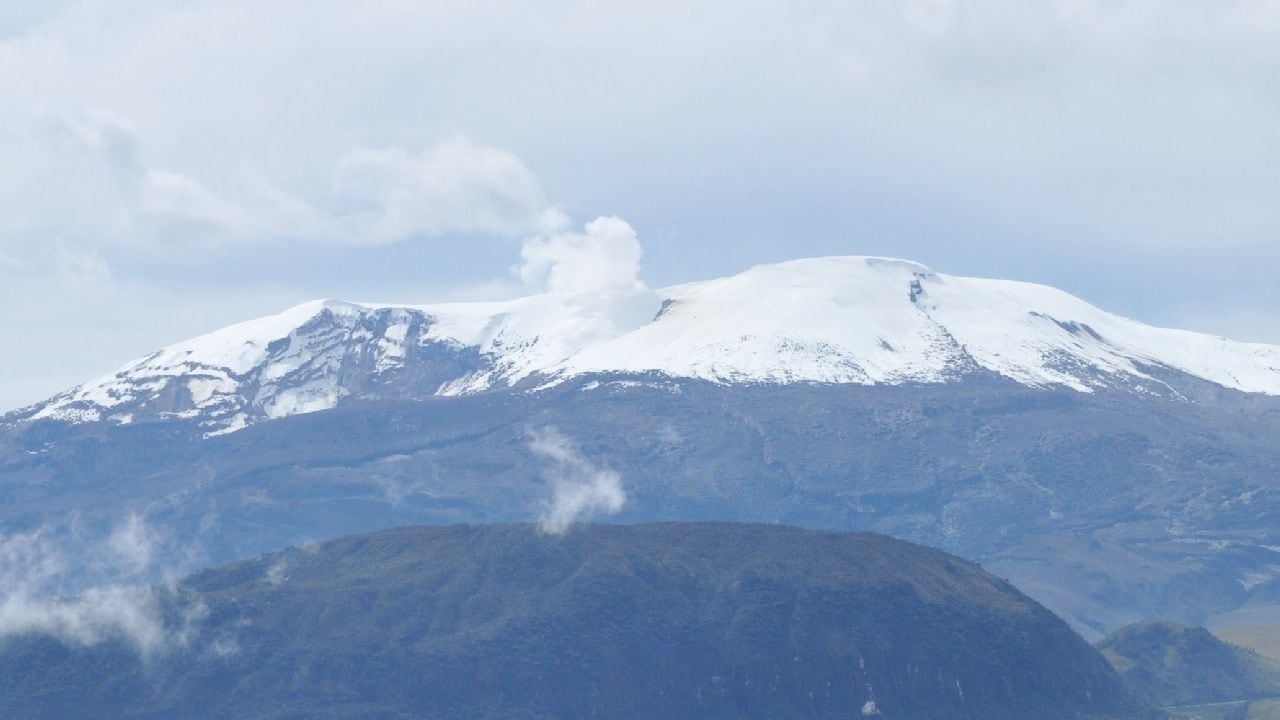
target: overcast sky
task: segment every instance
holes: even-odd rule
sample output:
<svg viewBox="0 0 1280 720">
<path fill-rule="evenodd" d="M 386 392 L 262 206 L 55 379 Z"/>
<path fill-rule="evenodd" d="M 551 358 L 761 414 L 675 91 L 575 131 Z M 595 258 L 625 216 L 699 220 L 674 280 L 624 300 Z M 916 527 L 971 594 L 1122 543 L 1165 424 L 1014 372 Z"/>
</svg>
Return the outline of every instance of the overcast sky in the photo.
<svg viewBox="0 0 1280 720">
<path fill-rule="evenodd" d="M 632 225 L 643 247 L 642 278 L 655 286 L 734 273 L 758 263 L 811 255 L 874 254 L 912 258 L 942 272 L 1045 282 L 1130 317 L 1262 342 L 1280 338 L 1280 2 L 1056 2 L 1000 1 L 532 3 L 175 1 L 127 3 L 6 0 L 0 14 L 0 409 L 32 402 L 170 342 L 317 297 L 412 302 L 518 293 L 521 243 L 539 231 L 614 215 Z"/>
</svg>

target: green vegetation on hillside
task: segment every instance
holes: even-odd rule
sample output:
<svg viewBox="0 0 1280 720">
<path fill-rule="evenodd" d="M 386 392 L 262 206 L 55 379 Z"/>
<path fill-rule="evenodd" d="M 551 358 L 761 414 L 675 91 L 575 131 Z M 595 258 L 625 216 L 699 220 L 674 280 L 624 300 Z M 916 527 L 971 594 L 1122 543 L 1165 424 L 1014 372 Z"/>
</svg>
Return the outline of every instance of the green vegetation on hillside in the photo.
<svg viewBox="0 0 1280 720">
<path fill-rule="evenodd" d="M 851 718 L 874 712 L 887 720 L 1145 718 L 1104 659 L 1059 619 L 1000 579 L 945 553 L 876 535 L 823 533 L 774 526 L 674 523 L 636 526 L 584 526 L 557 538 L 527 526 L 414 527 L 340 539 L 309 550 L 294 550 L 201 573 L 188 580 L 179 594 L 208 608 L 200 635 L 187 647 L 141 665 L 119 644 L 74 651 L 45 638 L 29 637 L 0 646 L 0 716 L 31 718 L 560 718 L 662 719 L 697 718 Z"/>
<path fill-rule="evenodd" d="M 1134 692 L 1162 706 L 1183 706 L 1251 700 L 1280 696 L 1280 666 L 1250 651 L 1224 642 L 1203 628 L 1194 628 L 1163 621 L 1147 621 L 1122 628 L 1100 642 L 1098 647 Z"/>
</svg>

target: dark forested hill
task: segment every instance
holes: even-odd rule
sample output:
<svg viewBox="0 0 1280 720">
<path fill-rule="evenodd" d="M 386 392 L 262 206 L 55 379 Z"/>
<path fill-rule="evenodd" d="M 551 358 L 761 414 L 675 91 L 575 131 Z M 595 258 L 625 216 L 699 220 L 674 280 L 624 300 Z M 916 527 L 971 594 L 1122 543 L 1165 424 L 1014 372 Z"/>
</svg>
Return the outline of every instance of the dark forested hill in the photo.
<svg viewBox="0 0 1280 720">
<path fill-rule="evenodd" d="M 1183 705 L 1227 702 L 1280 696 L 1280 666 L 1250 651 L 1222 641 L 1203 628 L 1195 628 L 1162 621 L 1150 621 L 1127 626 L 1106 637 L 1098 646 L 1135 693 L 1162 705 Z"/>
<path fill-rule="evenodd" d="M 191 639 L 140 661 L 119 643 L 76 649 L 36 635 L 10 639 L 0 645 L 0 716 L 31 718 L 820 718 L 879 717 L 897 719 L 1145 717 L 1102 656 L 1049 611 L 978 567 L 939 551 L 871 534 L 820 533 L 777 526 L 673 523 L 635 526 L 577 526 L 563 536 L 548 536 L 529 526 L 413 527 L 351 537 L 210 570 L 187 579 L 173 597 L 204 610 Z"/>
</svg>

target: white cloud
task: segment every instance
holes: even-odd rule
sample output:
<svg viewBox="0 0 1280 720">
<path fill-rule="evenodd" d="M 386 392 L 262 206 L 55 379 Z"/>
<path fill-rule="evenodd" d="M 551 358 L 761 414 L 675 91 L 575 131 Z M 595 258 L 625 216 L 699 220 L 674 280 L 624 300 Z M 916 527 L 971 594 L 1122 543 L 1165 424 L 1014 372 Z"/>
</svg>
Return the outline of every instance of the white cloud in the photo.
<svg viewBox="0 0 1280 720">
<path fill-rule="evenodd" d="M 354 242 L 385 243 L 416 236 L 438 236 L 448 234 L 518 234 L 534 230 L 547 202 L 532 172 L 512 153 L 459 138 L 415 153 L 402 148 L 384 149 L 359 148 L 346 153 L 337 165 L 335 189 L 342 220 Z"/>
<path fill-rule="evenodd" d="M 281 555 L 268 566 L 264 575 L 263 580 L 268 586 L 277 587 L 285 583 L 288 579 L 288 572 L 290 568 L 290 562 L 287 555 Z"/>
<path fill-rule="evenodd" d="M 617 472 L 599 466 L 581 454 L 569 439 L 556 429 L 548 427 L 530 433 L 528 445 L 533 454 L 551 463 L 547 475 L 554 495 L 539 519 L 539 527 L 548 534 L 563 534 L 575 523 L 601 515 L 615 514 L 621 510 L 627 500 L 621 477 Z"/>
<path fill-rule="evenodd" d="M 116 639 L 129 643 L 144 659 L 190 641 L 205 611 L 201 604 L 181 604 L 177 620 L 166 620 L 162 607 L 165 586 L 154 587 L 152 583 L 172 581 L 178 568 L 165 563 L 172 548 L 166 546 L 160 533 L 138 516 L 132 516 L 102 537 L 87 535 L 77 526 L 43 526 L 36 531 L 0 536 L 0 638 L 31 633 L 46 634 L 70 645 L 89 646 Z"/>
<path fill-rule="evenodd" d="M 0 133 L 0 151 L 12 160 L 0 169 L 0 238 L 70 238 L 82 244 L 245 244 L 299 240 L 371 245 L 392 243 L 410 238 L 455 235 L 519 235 L 536 230 L 547 204 L 534 174 L 513 153 L 460 137 L 419 150 L 359 147 L 348 150 L 332 161 L 333 186 L 308 199 L 245 168 L 217 187 L 193 174 L 157 164 L 148 158 L 136 125 L 114 113 L 93 110 L 74 114 L 8 114 L 8 133 Z"/>
<path fill-rule="evenodd" d="M 155 550 L 159 540 L 157 534 L 145 523 L 141 517 L 135 514 L 130 516 L 128 520 L 113 530 L 107 538 L 107 545 L 129 574 L 135 576 L 144 573 L 153 566 L 155 559 Z"/>
<path fill-rule="evenodd" d="M 96 645 L 109 638 L 121 637 L 127 640 L 144 656 L 150 656 L 163 648 L 167 640 L 167 634 L 160 619 L 160 608 L 154 592 L 146 588 L 122 586 L 107 586 L 88 589 L 73 599 L 30 596 L 20 588 L 0 596 L 0 636 L 36 633 L 47 634 L 67 643 L 83 646 Z"/>
<path fill-rule="evenodd" d="M 239 237 L 254 229 L 255 221 L 242 207 L 215 194 L 193 178 L 169 170 L 151 169 L 143 175 L 141 200 L 137 209 L 143 214 L 157 219 L 181 222 L 199 226 L 206 226 L 215 232 L 233 237 Z"/>
<path fill-rule="evenodd" d="M 51 260 L 55 276 L 64 286 L 74 290 L 82 291 L 109 284 L 111 280 L 111 269 L 102 254 L 93 248 L 76 247 L 57 241 L 51 247 Z"/>
<path fill-rule="evenodd" d="M 321 207 L 336 160 L 354 147 L 352 158 L 378 176 L 365 189 L 367 241 L 444 227 L 509 229 L 529 198 L 516 173 L 490 185 L 495 203 L 460 222 L 451 209 L 475 207 L 414 169 L 449 162 L 431 143 L 459 132 L 507 146 L 556 178 L 555 200 L 593 209 L 601 198 L 629 204 L 682 205 L 682 211 L 715 215 L 802 214 L 798 201 L 828 192 L 847 198 L 871 189 L 917 212 L 963 208 L 1048 231 L 1063 226 L 1104 246 L 1185 245 L 1216 222 L 1231 224 L 1221 236 L 1242 247 L 1267 242 L 1276 221 L 1266 197 L 1247 197 L 1250 186 L 1272 194 L 1277 127 L 1265 110 L 1279 100 L 1272 78 L 1280 58 L 1280 10 L 1266 0 L 1171 4 L 1152 0 L 1025 3 L 1014 0 L 909 0 L 895 4 L 738 2 L 729 23 L 722 3 L 567 3 L 555 12 L 494 0 L 460 6 L 401 2 L 313 7 L 304 3 L 196 2 L 135 4 L 125 9 L 94 0 L 82 0 L 50 11 L 14 11 L 8 34 L 0 34 L 0 87 L 6 88 L 3 106 L 17 113 L 45 109 L 72 116 L 103 107 L 125 119 L 153 169 L 175 173 L 238 207 L 245 174 Z M 404 187 L 438 195 L 439 209 L 429 212 L 400 202 Z M 470 167 L 455 188 L 491 176 Z"/>
</svg>

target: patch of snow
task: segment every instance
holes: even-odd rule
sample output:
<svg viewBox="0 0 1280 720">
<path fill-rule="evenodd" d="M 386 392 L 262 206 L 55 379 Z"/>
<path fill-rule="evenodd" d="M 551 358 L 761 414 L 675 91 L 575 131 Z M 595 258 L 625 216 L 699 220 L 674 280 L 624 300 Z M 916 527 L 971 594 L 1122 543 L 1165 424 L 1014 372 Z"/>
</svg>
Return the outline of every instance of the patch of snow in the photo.
<svg viewBox="0 0 1280 720">
<path fill-rule="evenodd" d="M 205 438 L 215 437 L 228 434 L 233 433 L 248 427 L 249 423 L 248 416 L 244 413 L 238 413 L 229 420 L 225 422 L 217 429 L 205 433 Z"/>
<path fill-rule="evenodd" d="M 202 406 L 209 402 L 215 395 L 233 393 L 237 385 L 227 377 L 196 377 L 187 381 L 187 387 L 193 403 L 197 406 Z"/>
<path fill-rule="evenodd" d="M 265 415 L 270 419 L 278 418 L 330 409 L 336 406 L 339 398 L 343 394 L 342 390 L 327 383 L 311 383 L 300 387 L 286 389 L 273 396 L 263 407 Z"/>
<path fill-rule="evenodd" d="M 102 418 L 102 414 L 99 410 L 79 407 L 58 407 L 60 408 L 45 409 L 33 416 L 32 419 L 54 419 L 72 423 L 84 423 L 97 422 Z"/>
<path fill-rule="evenodd" d="M 402 364 L 407 354 L 406 343 L 409 330 L 409 324 L 406 317 L 402 322 L 389 326 L 377 342 L 378 357 L 375 370 L 382 372 Z"/>
</svg>

